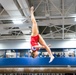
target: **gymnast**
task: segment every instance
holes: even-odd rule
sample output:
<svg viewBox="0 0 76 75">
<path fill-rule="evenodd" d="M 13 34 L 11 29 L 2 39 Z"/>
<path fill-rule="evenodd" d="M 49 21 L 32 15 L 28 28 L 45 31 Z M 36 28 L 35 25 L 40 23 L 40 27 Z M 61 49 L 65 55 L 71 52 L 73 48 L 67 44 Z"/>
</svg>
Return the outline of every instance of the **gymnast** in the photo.
<svg viewBox="0 0 76 75">
<path fill-rule="evenodd" d="M 49 47 L 45 42 L 41 35 L 39 33 L 37 23 L 34 16 L 34 7 L 32 5 L 31 10 L 31 15 L 32 27 L 31 40 L 30 42 L 31 46 L 31 55 L 33 58 L 37 57 L 39 53 L 38 52 L 39 49 L 42 48 L 46 49 L 47 53 L 48 52 L 50 59 L 49 63 L 53 61 L 54 57 Z"/>
</svg>

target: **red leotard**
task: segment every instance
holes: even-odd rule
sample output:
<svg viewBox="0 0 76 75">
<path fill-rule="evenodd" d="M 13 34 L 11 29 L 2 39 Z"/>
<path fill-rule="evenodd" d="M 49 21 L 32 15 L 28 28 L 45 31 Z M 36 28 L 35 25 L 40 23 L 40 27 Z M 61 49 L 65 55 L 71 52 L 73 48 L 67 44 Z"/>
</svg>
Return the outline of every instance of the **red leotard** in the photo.
<svg viewBox="0 0 76 75">
<path fill-rule="evenodd" d="M 37 36 L 31 36 L 31 42 L 30 40 L 31 46 L 31 48 L 34 46 L 38 45 L 39 39 L 39 35 L 35 35 Z M 39 48 L 36 48 L 36 50 L 39 50 Z"/>
</svg>

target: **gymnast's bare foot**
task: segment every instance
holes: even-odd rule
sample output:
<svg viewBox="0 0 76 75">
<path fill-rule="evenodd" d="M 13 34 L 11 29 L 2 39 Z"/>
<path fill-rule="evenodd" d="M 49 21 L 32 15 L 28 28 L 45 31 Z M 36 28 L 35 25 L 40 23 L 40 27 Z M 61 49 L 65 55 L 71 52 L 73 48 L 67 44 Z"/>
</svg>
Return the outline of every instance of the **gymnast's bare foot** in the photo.
<svg viewBox="0 0 76 75">
<path fill-rule="evenodd" d="M 34 7 L 32 5 L 31 10 L 32 11 L 34 12 Z"/>
<path fill-rule="evenodd" d="M 31 6 L 31 10 L 34 10 L 34 8 L 35 7 Z"/>
</svg>

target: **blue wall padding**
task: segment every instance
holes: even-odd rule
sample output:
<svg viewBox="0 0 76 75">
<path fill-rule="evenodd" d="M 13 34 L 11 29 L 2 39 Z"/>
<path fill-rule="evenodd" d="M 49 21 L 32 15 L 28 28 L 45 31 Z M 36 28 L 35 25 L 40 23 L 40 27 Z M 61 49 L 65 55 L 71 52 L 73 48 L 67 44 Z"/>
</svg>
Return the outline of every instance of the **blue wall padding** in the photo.
<svg viewBox="0 0 76 75">
<path fill-rule="evenodd" d="M 56 58 L 52 61 L 54 62 L 49 63 L 49 59 L 51 58 L 47 57 L 43 57 L 39 58 L 40 57 L 34 58 L 30 57 L 27 57 L 23 58 L 0 58 L 0 67 L 1 67 L 5 66 L 3 67 L 7 66 L 11 67 L 12 65 L 12 67 L 19 66 L 68 66 L 68 65 L 72 66 L 76 66 L 76 57 L 64 57 L 62 58 L 58 57 L 60 58 Z"/>
</svg>

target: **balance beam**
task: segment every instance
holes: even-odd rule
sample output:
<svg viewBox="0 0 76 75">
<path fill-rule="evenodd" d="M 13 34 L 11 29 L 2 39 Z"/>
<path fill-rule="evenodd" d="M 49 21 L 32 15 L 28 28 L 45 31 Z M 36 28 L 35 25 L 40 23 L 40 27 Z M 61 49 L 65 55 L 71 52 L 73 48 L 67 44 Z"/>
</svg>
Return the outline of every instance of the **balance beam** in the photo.
<svg viewBox="0 0 76 75">
<path fill-rule="evenodd" d="M 76 68 L 66 67 L 16 67 L 12 68 L 0 68 L 0 73 L 76 73 Z"/>
</svg>

